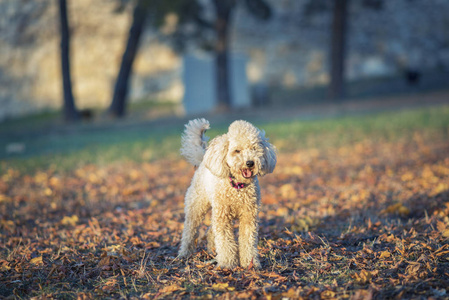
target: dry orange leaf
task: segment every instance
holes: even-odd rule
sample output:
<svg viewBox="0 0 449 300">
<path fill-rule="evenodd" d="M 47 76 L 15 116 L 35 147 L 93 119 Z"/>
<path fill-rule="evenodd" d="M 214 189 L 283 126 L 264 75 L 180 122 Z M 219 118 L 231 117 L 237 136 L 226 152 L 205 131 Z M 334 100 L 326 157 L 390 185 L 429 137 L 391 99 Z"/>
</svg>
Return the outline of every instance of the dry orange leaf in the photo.
<svg viewBox="0 0 449 300">
<path fill-rule="evenodd" d="M 1 194 L 0 195 L 0 202 L 6 201 L 9 200 L 9 197 L 5 196 L 7 195 Z"/>
<path fill-rule="evenodd" d="M 285 184 L 280 187 L 281 196 L 284 198 L 291 199 L 292 199 L 296 198 L 297 194 L 296 190 L 294 188 L 291 184 Z"/>
<path fill-rule="evenodd" d="M 401 203 L 397 203 L 389 206 L 385 209 L 381 211 L 381 214 L 398 214 L 403 217 L 408 215 L 410 214 L 410 210 Z"/>
<path fill-rule="evenodd" d="M 271 273 L 263 274 L 266 276 L 270 278 L 276 278 L 280 280 L 286 279 L 285 278 L 285 277 L 278 274 L 274 272 L 269 272 Z"/>
<path fill-rule="evenodd" d="M 283 297 L 286 297 L 282 299 L 285 299 L 286 298 L 290 299 L 294 299 L 298 297 L 297 293 L 295 289 L 296 288 L 290 288 L 290 289 L 283 293 L 282 294 Z"/>
<path fill-rule="evenodd" d="M 447 228 L 447 226 L 444 222 L 440 221 L 437 222 L 437 227 L 438 231 L 440 231 L 441 232 L 443 237 L 449 237 L 449 228 Z"/>
<path fill-rule="evenodd" d="M 98 267 L 101 267 L 106 266 L 110 264 L 110 259 L 111 257 L 107 255 L 101 259 L 98 264 Z"/>
<path fill-rule="evenodd" d="M 178 290 L 182 290 L 183 288 L 176 284 L 171 284 L 173 285 L 166 286 L 160 290 L 159 289 L 159 293 L 170 293 L 174 292 Z"/>
<path fill-rule="evenodd" d="M 30 260 L 30 263 L 34 265 L 41 265 L 43 264 L 43 260 L 42 256 L 38 256 L 40 257 L 36 257 Z"/>
<path fill-rule="evenodd" d="M 445 229 L 442 233 L 442 236 L 447 238 L 448 236 L 449 238 L 449 229 Z"/>
<path fill-rule="evenodd" d="M 387 258 L 391 257 L 391 253 L 388 251 L 382 251 L 379 258 L 381 259 L 383 258 Z"/>
<path fill-rule="evenodd" d="M 62 220 L 61 219 L 61 224 L 66 225 L 68 225 L 75 226 L 79 220 L 78 216 L 77 215 L 73 215 L 71 216 L 64 216 Z"/>
<path fill-rule="evenodd" d="M 356 282 L 360 284 L 364 284 L 369 283 L 372 277 L 372 273 L 366 270 L 361 270 L 360 273 L 355 274 L 352 276 L 355 280 Z"/>
<path fill-rule="evenodd" d="M 321 293 L 321 298 L 324 299 L 334 299 L 336 295 L 335 292 L 334 292 L 330 290 L 326 290 Z"/>
<path fill-rule="evenodd" d="M 227 283 L 217 283 L 212 285 L 212 289 L 219 291 L 223 290 L 227 290 L 232 291 L 236 289 L 233 287 L 229 287 L 229 284 Z"/>
</svg>

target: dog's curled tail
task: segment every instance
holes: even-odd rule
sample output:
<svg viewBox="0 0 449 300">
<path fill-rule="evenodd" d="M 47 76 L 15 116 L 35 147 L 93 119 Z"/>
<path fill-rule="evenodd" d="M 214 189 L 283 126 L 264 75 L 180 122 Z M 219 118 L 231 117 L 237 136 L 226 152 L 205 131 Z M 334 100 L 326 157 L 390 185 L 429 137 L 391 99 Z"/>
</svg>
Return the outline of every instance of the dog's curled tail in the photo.
<svg viewBox="0 0 449 300">
<path fill-rule="evenodd" d="M 202 118 L 200 119 L 195 119 L 190 121 L 185 125 L 185 129 L 181 139 L 181 155 L 185 157 L 187 161 L 196 167 L 199 166 L 203 159 L 206 149 L 209 138 L 204 135 L 206 130 L 210 129 L 210 124 L 206 119 Z"/>
</svg>

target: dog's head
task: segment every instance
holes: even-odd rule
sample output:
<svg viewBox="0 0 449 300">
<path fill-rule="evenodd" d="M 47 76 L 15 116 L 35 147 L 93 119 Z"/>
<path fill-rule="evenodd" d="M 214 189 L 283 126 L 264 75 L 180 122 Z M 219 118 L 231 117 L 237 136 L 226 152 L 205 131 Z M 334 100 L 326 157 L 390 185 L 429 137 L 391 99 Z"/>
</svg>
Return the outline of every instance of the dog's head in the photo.
<svg viewBox="0 0 449 300">
<path fill-rule="evenodd" d="M 207 149 L 203 159 L 206 167 L 216 176 L 225 178 L 231 176 L 241 183 L 250 183 L 257 175 L 261 176 L 273 172 L 277 160 L 275 147 L 268 142 L 268 138 L 265 137 L 265 132 L 260 130 L 248 122 L 239 120 L 241 121 L 236 121 L 231 124 L 227 133 L 213 139 Z"/>
</svg>

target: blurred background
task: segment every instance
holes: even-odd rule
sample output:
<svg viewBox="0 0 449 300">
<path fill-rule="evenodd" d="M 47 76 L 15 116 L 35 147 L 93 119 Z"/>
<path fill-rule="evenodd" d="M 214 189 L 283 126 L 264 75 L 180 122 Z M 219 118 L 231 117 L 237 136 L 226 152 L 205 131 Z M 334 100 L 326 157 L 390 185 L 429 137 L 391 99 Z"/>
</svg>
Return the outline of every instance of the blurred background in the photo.
<svg viewBox="0 0 449 300">
<path fill-rule="evenodd" d="M 449 2 L 440 0 L 225 0 L 180 0 L 170 1 L 144 0 L 134 1 L 128 0 L 26 1 L 0 0 L 0 121 L 21 116 L 63 109 L 83 111 L 86 117 L 107 109 L 111 115 L 123 116 L 129 103 L 166 103 L 165 111 L 176 114 L 192 114 L 238 107 L 260 105 L 287 105 L 427 90 L 446 88 L 449 82 Z M 62 70 L 61 54 L 66 56 L 70 68 Z M 63 88 L 63 72 L 67 72 L 69 85 Z M 65 119 L 78 119 L 73 112 L 66 112 Z M 122 107 L 112 104 L 115 96 L 117 103 L 123 102 Z M 69 27 L 64 31 L 64 21 Z"/>
<path fill-rule="evenodd" d="M 243 118 L 260 125 L 276 121 L 312 119 L 445 103 L 449 103 L 449 2 L 442 0 L 264 0 L 57 0 L 0 0 L 0 129 L 1 157 L 5 158 L 80 149 L 93 144 L 124 145 L 127 138 L 132 146 L 150 137 L 147 133 L 159 130 L 156 144 L 172 136 L 169 149 L 179 149 L 178 140 L 185 122 L 194 117 L 207 117 L 223 131 L 232 119 Z M 139 145 L 144 153 L 148 144 Z"/>
</svg>

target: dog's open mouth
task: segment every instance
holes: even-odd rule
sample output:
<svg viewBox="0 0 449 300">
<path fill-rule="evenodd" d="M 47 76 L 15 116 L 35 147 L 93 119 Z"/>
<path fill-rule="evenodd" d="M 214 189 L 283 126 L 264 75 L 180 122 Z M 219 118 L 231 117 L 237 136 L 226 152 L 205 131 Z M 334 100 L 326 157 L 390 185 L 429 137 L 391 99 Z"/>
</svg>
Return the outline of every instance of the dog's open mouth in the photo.
<svg viewBox="0 0 449 300">
<path fill-rule="evenodd" d="M 248 169 L 243 169 L 242 172 L 243 177 L 245 178 L 249 178 L 253 176 L 253 174 L 252 170 Z"/>
</svg>

